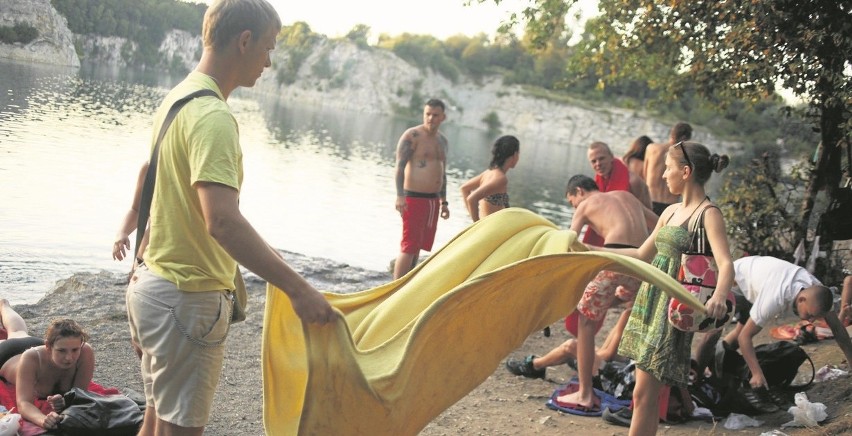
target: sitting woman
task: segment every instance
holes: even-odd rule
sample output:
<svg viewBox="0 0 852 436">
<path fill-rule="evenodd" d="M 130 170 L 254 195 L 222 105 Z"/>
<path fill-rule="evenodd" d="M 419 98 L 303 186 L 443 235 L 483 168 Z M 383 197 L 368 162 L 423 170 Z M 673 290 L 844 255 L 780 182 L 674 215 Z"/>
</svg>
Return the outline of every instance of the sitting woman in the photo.
<svg viewBox="0 0 852 436">
<path fill-rule="evenodd" d="M 94 353 L 92 347 L 86 343 L 88 336 L 75 321 L 68 319 L 52 320 L 43 339 L 28 336 L 26 324 L 19 314 L 14 311 L 7 300 L 3 299 L 0 302 L 0 322 L 7 333 L 7 339 L 0 342 L 0 376 L 7 381 L 16 384 L 16 407 L 24 419 L 45 429 L 55 429 L 61 420 L 59 413 L 65 406 L 62 394 L 76 387 L 87 389 L 92 380 L 94 369 Z M 45 399 L 52 409 L 46 413 L 35 404 L 37 399 Z"/>
<path fill-rule="evenodd" d="M 488 169 L 464 183 L 461 188 L 462 197 L 470 216 L 474 222 L 487 215 L 509 207 L 508 188 L 508 180 L 506 176 L 508 170 L 515 167 L 519 159 L 519 141 L 515 136 L 506 135 L 497 139 L 492 148 L 492 160 Z"/>
</svg>

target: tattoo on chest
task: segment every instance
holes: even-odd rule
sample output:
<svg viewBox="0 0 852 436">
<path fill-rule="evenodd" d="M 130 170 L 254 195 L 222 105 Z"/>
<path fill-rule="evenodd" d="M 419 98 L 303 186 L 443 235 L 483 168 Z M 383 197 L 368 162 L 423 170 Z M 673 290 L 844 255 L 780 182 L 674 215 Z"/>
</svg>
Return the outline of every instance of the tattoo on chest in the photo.
<svg viewBox="0 0 852 436">
<path fill-rule="evenodd" d="M 421 159 L 417 161 L 417 166 L 420 168 L 425 168 L 426 166 L 426 161 L 422 159 Z"/>
</svg>

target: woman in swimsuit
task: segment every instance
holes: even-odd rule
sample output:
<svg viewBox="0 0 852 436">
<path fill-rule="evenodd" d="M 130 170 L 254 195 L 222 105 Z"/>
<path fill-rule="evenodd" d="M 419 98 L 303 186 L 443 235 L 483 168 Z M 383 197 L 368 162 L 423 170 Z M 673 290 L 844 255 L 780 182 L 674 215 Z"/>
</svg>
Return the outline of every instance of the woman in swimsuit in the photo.
<svg viewBox="0 0 852 436">
<path fill-rule="evenodd" d="M 702 144 L 681 141 L 670 148 L 665 161 L 666 168 L 663 176 L 669 189 L 673 194 L 682 196 L 682 201 L 669 206 L 661 215 L 653 232 L 638 249 L 611 249 L 596 247 L 591 249 L 615 252 L 651 262 L 656 267 L 676 278 L 680 269 L 682 253 L 693 251 L 690 230 L 704 209 L 703 224 L 706 236 L 718 269 L 716 286 L 713 295 L 705 305 L 706 314 L 717 319 L 723 318 L 727 310 L 725 302 L 733 282 L 734 273 L 722 214 L 706 195 L 704 185 L 714 171 L 719 172 L 727 166 L 729 157 L 710 153 Z M 634 406 L 629 435 L 656 435 L 658 424 L 658 397 L 665 385 L 686 387 L 688 379 L 692 333 L 675 329 L 668 321 L 667 309 L 670 297 L 660 289 L 646 282 L 641 285 L 617 353 L 636 360 L 636 383 L 633 393 Z"/>
<path fill-rule="evenodd" d="M 647 145 L 653 142 L 648 136 L 643 135 L 634 140 L 627 152 L 623 155 L 622 160 L 631 172 L 644 180 L 644 158 Z"/>
<path fill-rule="evenodd" d="M 94 370 L 94 353 L 92 347 L 86 343 L 88 336 L 75 321 L 68 319 L 54 320 L 48 327 L 44 340 L 28 336 L 26 324 L 19 314 L 13 310 L 7 300 L 0 301 L 0 321 L 7 334 L 8 339 L 0 341 L 0 375 L 5 381 L 14 383 L 16 387 L 16 401 L 18 410 L 23 418 L 45 429 L 55 429 L 61 420 L 59 413 L 65 406 L 62 394 L 74 387 L 87 389 L 92 379 Z M 53 409 L 45 415 L 34 403 L 37 398 L 46 399 Z"/>
<path fill-rule="evenodd" d="M 474 222 L 478 221 L 480 218 L 509 207 L 508 186 L 508 180 L 506 176 L 508 170 L 515 167 L 519 159 L 519 141 L 515 136 L 506 135 L 497 139 L 492 147 L 492 159 L 488 169 L 464 183 L 461 188 L 461 193 L 469 214 Z"/>
</svg>

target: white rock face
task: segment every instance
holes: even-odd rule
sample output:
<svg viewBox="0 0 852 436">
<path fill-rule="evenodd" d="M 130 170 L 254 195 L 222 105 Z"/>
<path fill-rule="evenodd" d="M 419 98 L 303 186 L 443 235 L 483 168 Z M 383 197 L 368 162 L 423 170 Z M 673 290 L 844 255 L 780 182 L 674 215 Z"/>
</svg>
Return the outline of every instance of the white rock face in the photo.
<svg viewBox="0 0 852 436">
<path fill-rule="evenodd" d="M 13 26 L 18 22 L 24 22 L 38 29 L 38 38 L 26 45 L 20 43 L 10 44 L 0 43 L 0 58 L 10 59 L 15 61 L 41 63 L 67 66 L 80 67 L 80 62 L 73 45 L 73 35 L 68 28 L 66 19 L 59 14 L 52 6 L 49 0 L 0 0 L 0 26 Z"/>
<path fill-rule="evenodd" d="M 116 67 L 128 67 L 138 47 L 136 43 L 121 37 L 109 37 L 90 34 L 75 36 L 80 43 L 83 53 L 83 61 Z M 195 36 L 186 31 L 178 30 L 172 30 L 166 34 L 159 48 L 163 63 L 168 67 L 176 57 L 178 62 L 187 71 L 192 70 L 200 58 L 202 45 L 200 36 Z"/>
<path fill-rule="evenodd" d="M 125 50 L 129 55 L 136 51 L 137 45 L 133 42 L 121 37 L 111 36 L 90 35 L 74 35 L 82 49 L 83 62 L 94 63 L 101 65 L 126 67 L 128 62 L 121 53 Z"/>
<path fill-rule="evenodd" d="M 183 30 L 171 30 L 166 36 L 160 46 L 159 51 L 166 61 L 171 62 L 176 58 L 185 67 L 187 71 L 193 70 L 200 59 L 202 51 L 202 42 L 200 36 L 195 36 Z"/>
<path fill-rule="evenodd" d="M 363 50 L 350 41 L 323 39 L 315 44 L 311 53 L 301 65 L 291 85 L 280 85 L 276 67 L 286 63 L 289 54 L 284 46 L 273 52 L 273 68 L 265 73 L 251 92 L 278 95 L 281 99 L 315 106 L 367 113 L 393 114 L 401 111 L 407 112 L 412 99 L 441 98 L 448 106 L 448 122 L 472 128 L 488 129 L 482 118 L 493 112 L 502 124 L 496 134 L 514 134 L 523 141 L 546 141 L 553 144 L 585 145 L 597 140 L 608 143 L 615 154 L 619 157 L 636 137 L 646 134 L 659 143 L 667 140 L 671 126 L 679 120 L 663 122 L 639 111 L 593 105 L 585 102 L 572 103 L 536 97 L 517 85 L 504 86 L 500 77 L 489 77 L 478 83 L 463 77 L 455 83 L 431 70 L 423 71 L 401 59 L 389 51 L 372 48 Z M 699 126 L 693 126 L 695 130 L 693 139 L 707 144 L 713 152 L 736 149 L 737 144 L 715 138 Z"/>
</svg>

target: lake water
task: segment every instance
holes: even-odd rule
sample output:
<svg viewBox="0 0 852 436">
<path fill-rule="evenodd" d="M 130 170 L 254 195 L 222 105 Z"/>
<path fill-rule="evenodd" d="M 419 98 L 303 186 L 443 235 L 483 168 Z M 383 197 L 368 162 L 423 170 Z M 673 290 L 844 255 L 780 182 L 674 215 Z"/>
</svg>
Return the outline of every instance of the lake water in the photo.
<svg viewBox="0 0 852 436">
<path fill-rule="evenodd" d="M 118 262 L 111 259 L 113 236 L 130 203 L 139 167 L 148 158 L 152 113 L 169 88 L 181 79 L 125 70 L 101 71 L 85 66 L 80 70 L 0 62 L 0 295 L 15 303 L 33 303 L 57 282 L 77 272 L 128 271 L 130 261 Z M 239 90 L 228 99 L 240 125 L 246 175 L 241 196 L 241 211 L 273 247 L 334 261 L 383 272 L 398 252 L 401 223 L 394 206 L 394 158 L 397 139 L 405 129 L 421 121 L 349 112 L 316 110 Z M 586 159 L 586 144 L 551 145 L 521 138 L 521 163 L 509 173 L 511 205 L 529 208 L 565 228 L 570 219 L 570 210 L 564 199 L 564 186 L 570 174 L 592 174 Z M 486 168 L 494 136 L 479 129 L 462 128 L 448 121 L 442 127 L 450 142 L 448 185 L 451 219 L 440 221 L 434 248 L 441 246 L 471 223 L 458 193 L 462 182 Z"/>
</svg>

